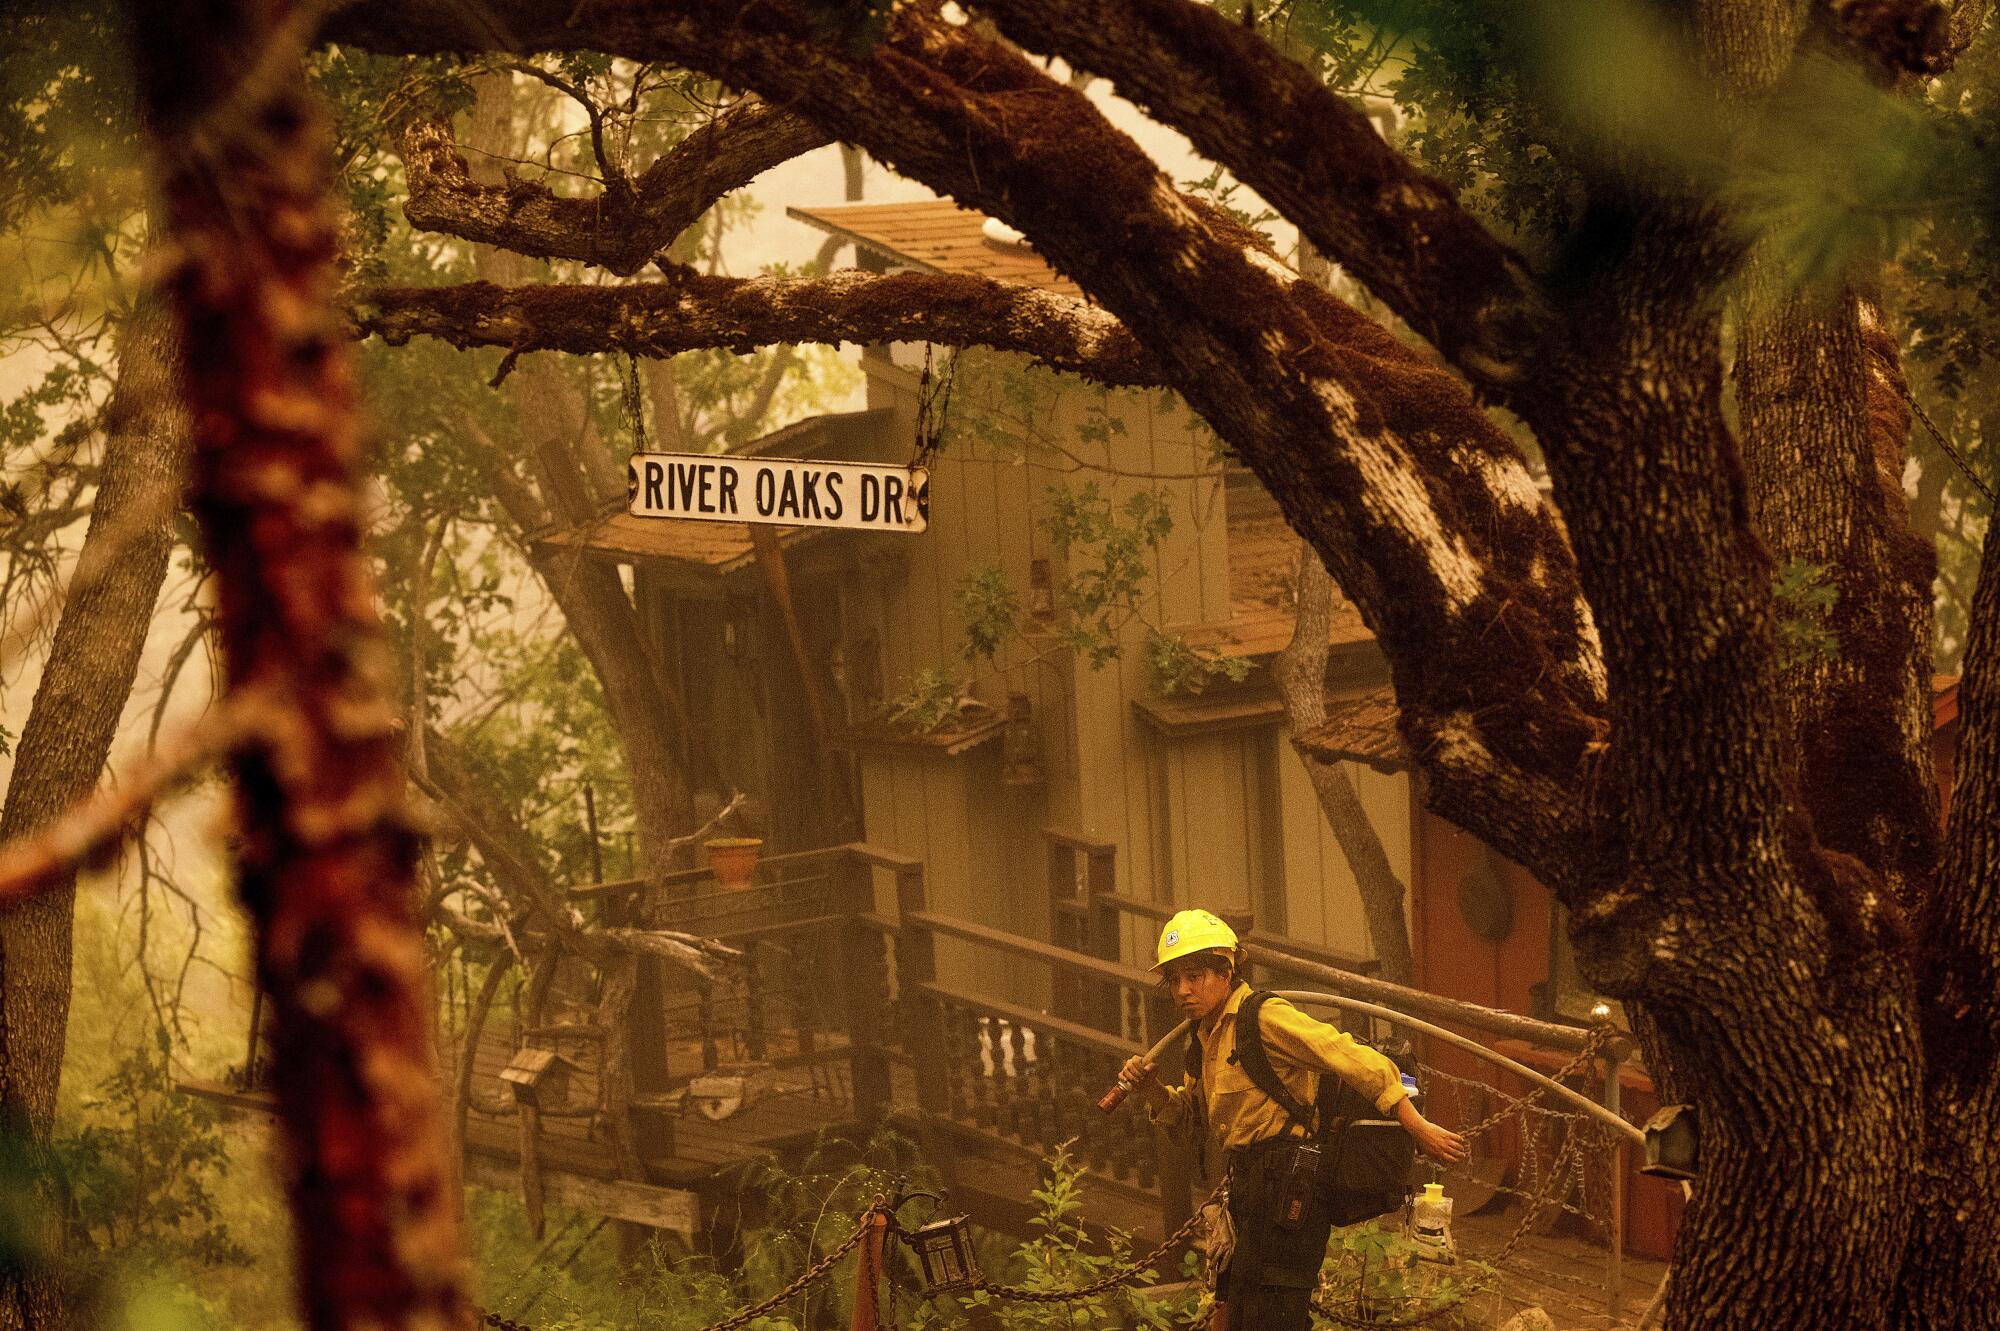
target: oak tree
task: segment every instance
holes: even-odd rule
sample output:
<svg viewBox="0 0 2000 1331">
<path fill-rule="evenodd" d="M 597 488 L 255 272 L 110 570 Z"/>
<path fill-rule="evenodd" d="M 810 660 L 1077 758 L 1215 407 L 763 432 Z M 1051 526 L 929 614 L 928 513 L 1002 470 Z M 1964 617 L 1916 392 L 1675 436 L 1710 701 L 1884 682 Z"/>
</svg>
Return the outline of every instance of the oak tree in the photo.
<svg viewBox="0 0 2000 1331">
<path fill-rule="evenodd" d="M 661 269 L 660 280 L 620 285 L 375 290 L 354 311 L 364 332 L 489 346 L 658 356 L 691 347 L 909 338 L 1016 350 L 1106 383 L 1172 386 L 1260 478 L 1372 628 L 1391 665 L 1402 731 L 1432 807 L 1540 875 L 1566 904 L 1583 974 L 1632 1006 L 1667 1093 L 1700 1107 L 1704 1154 L 1667 1316 L 1675 1328 L 2000 1325 L 2000 1163 L 1988 1130 L 2000 1097 L 2000 865 L 1994 857 L 2000 584 L 1982 575 L 1971 606 L 1954 817 L 1940 829 L 1929 747 L 1932 553 L 1910 530 L 1901 485 L 1907 425 L 1900 368 L 1866 262 L 1850 254 L 1821 285 L 1798 288 L 1712 168 L 1756 147 L 1743 128 L 1781 100 L 1834 78 L 1904 85 L 1944 68 L 1985 18 L 1984 4 L 1717 3 L 1666 13 L 1660 100 L 1701 151 L 1658 151 L 1631 122 L 1570 157 L 1566 222 L 1531 258 L 1379 135 L 1365 114 L 1255 30 L 1189 0 L 989 0 L 968 6 L 813 5 L 802 0 L 601 0 L 582 6 L 360 2 L 330 17 L 328 39 L 387 53 L 587 51 L 702 70 L 1022 231 L 1091 303 L 940 274 L 737 280 L 658 262 L 665 181 L 606 167 L 598 200 L 476 183 L 437 138 L 409 145 L 411 212 L 426 224 L 527 254 Z M 1238 221 L 1185 194 L 1081 95 L 1023 52 L 1102 76 L 1260 194 L 1425 345 L 1405 341 L 1291 269 Z M 1826 571 L 1831 652 L 1784 652 L 1775 575 L 1796 560 Z M 1533 435 L 1551 482 L 1547 493 L 1488 405 L 1506 406 Z"/>
</svg>

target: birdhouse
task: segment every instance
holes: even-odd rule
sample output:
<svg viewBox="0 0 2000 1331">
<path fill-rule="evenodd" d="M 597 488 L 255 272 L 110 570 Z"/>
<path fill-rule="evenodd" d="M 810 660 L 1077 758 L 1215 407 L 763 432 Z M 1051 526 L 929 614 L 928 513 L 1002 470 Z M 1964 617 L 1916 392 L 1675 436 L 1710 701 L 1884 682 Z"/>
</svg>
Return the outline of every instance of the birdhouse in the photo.
<svg viewBox="0 0 2000 1331">
<path fill-rule="evenodd" d="M 908 1240 L 919 1261 L 927 1295 L 959 1291 L 978 1285 L 981 1279 L 972 1245 L 968 1217 L 962 1215 L 928 1223 L 910 1235 Z"/>
<path fill-rule="evenodd" d="M 501 1079 L 510 1089 L 516 1104 L 542 1110 L 560 1109 L 568 1102 L 570 1077 L 577 1065 L 555 1051 L 530 1046 L 518 1049 L 500 1074 Z"/>
<path fill-rule="evenodd" d="M 1695 1109 L 1690 1105 L 1668 1105 L 1654 1114 L 1644 1127 L 1644 1161 L 1640 1168 L 1643 1174 L 1688 1181 L 1696 1176 L 1699 1162 L 1699 1132 Z"/>
</svg>

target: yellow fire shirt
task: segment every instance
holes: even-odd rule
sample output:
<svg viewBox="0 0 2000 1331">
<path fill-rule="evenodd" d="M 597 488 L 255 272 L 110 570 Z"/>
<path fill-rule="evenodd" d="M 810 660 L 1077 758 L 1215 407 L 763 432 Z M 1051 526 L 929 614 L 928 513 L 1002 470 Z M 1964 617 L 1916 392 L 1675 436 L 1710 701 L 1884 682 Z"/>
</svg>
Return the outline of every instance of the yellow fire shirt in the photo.
<svg viewBox="0 0 2000 1331">
<path fill-rule="evenodd" d="M 1190 1136 L 1200 1118 L 1206 1117 L 1210 1142 L 1226 1151 L 1282 1134 L 1289 1120 L 1283 1108 L 1254 1086 L 1236 1053 L 1236 1016 L 1251 989 L 1247 983 L 1239 983 L 1209 1028 L 1198 1030 L 1202 1055 L 1200 1086 L 1206 1104 L 1195 1104 L 1196 1079 L 1185 1077 L 1179 1086 L 1168 1088 L 1169 1102 L 1152 1117 L 1178 1136 Z M 1320 1074 L 1329 1072 L 1340 1076 L 1371 1099 L 1385 1117 L 1407 1096 L 1397 1067 L 1389 1058 L 1332 1026 L 1309 1017 L 1285 999 L 1273 997 L 1261 1008 L 1261 1028 L 1267 1053 L 1278 1077 L 1294 1098 L 1309 1106 L 1315 1102 Z"/>
</svg>

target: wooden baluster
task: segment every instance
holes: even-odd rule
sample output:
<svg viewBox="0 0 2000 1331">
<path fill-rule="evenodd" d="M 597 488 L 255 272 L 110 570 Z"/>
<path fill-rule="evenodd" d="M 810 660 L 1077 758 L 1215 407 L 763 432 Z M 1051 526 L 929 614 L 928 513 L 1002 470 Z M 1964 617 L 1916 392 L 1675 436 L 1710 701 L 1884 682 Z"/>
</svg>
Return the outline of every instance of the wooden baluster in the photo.
<svg viewBox="0 0 2000 1331">
<path fill-rule="evenodd" d="M 1099 959 L 1116 962 L 1121 958 L 1121 923 L 1118 908 L 1107 899 L 1116 892 L 1115 845 L 1101 845 L 1091 849 L 1086 856 L 1084 890 L 1086 951 Z M 1084 983 L 1090 996 L 1087 1021 L 1099 1030 L 1116 1031 L 1121 1018 L 1120 987 L 1109 981 L 1091 980 Z"/>
<path fill-rule="evenodd" d="M 744 991 L 747 1050 L 750 1060 L 761 1060 L 766 1056 L 765 1019 L 758 961 L 762 944 L 754 939 L 744 948 Z"/>
<path fill-rule="evenodd" d="M 843 863 L 837 880 L 842 910 L 850 916 L 840 927 L 837 937 L 844 1028 L 848 1045 L 851 1095 L 859 1123 L 871 1128 L 888 1112 L 893 1096 L 891 1067 L 884 1047 L 891 1039 L 886 939 L 857 918 L 874 910 L 874 885 L 871 867 L 851 857 Z M 814 1047 L 813 1014 L 821 992 L 808 986 L 801 966 L 796 1010 L 801 1014 L 802 1052 Z"/>
<path fill-rule="evenodd" d="M 971 1008 L 959 1008 L 953 1027 L 954 1065 L 960 1076 L 957 1116 L 963 1122 L 972 1123 L 977 1121 L 981 1099 L 985 1093 L 984 1058 L 981 1047 L 981 1017 Z"/>
<path fill-rule="evenodd" d="M 1112 1136 L 1109 1167 L 1112 1176 L 1122 1181 L 1130 1181 L 1136 1178 L 1141 1160 L 1150 1157 L 1153 1131 L 1143 1105 L 1144 1095 L 1131 1095 L 1111 1116 Z M 1107 1075 L 1115 1076 L 1123 1061 L 1114 1055 L 1107 1058 Z"/>
<path fill-rule="evenodd" d="M 998 1025 L 998 1047 L 1002 1064 L 998 1072 L 998 1085 L 1006 1099 L 1003 1120 L 1007 1134 L 1025 1142 L 1032 1138 L 1032 1106 L 1024 1059 L 1021 1053 L 1021 1031 L 1011 1021 Z"/>
<path fill-rule="evenodd" d="M 1111 1116 L 1097 1112 L 1094 1107 L 1093 1084 L 1108 1084 L 1109 1078 L 1104 1071 L 1105 1058 L 1096 1051 L 1079 1047 L 1070 1052 L 1070 1085 L 1065 1107 L 1071 1130 L 1080 1133 L 1090 1167 L 1097 1172 L 1108 1176 L 1113 1142 L 1113 1122 Z"/>
<path fill-rule="evenodd" d="M 979 1044 L 977 1095 L 974 1111 L 974 1119 L 978 1126 L 988 1131 L 998 1131 L 1002 1108 L 1001 1104 L 1000 1051 L 996 1031 L 996 1023 L 990 1018 L 981 1017 L 975 1034 Z"/>
<path fill-rule="evenodd" d="M 965 1031 L 968 1015 L 958 1004 L 941 1002 L 937 1009 L 937 1021 L 943 1035 L 943 1045 L 947 1055 L 943 1078 L 945 1095 L 945 1113 L 952 1118 L 962 1118 L 966 1099 L 966 1080 Z"/>
<path fill-rule="evenodd" d="M 1045 1038 L 1040 1032 L 1024 1032 L 1024 1058 L 1026 1045 L 1032 1042 L 1036 1060 L 1033 1069 L 1036 1092 L 1036 1135 L 1038 1143 L 1047 1151 L 1062 1139 L 1058 1131 L 1056 1104 L 1057 1093 L 1055 1064 Z"/>
</svg>

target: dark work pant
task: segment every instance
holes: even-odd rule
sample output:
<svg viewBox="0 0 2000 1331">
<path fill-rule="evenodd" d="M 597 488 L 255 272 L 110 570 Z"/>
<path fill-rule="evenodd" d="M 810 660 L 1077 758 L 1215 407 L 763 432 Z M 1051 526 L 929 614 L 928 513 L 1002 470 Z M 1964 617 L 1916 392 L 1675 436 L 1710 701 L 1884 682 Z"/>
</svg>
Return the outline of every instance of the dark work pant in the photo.
<svg viewBox="0 0 2000 1331">
<path fill-rule="evenodd" d="M 1330 1235 L 1331 1218 L 1317 1189 L 1298 1225 L 1284 1229 L 1275 1223 L 1277 1185 L 1286 1164 L 1287 1150 L 1282 1143 L 1261 1143 L 1233 1157 L 1229 1209 L 1236 1231 L 1236 1247 L 1229 1266 L 1218 1282 L 1217 1299 L 1230 1305 L 1231 1326 L 1246 1331 L 1309 1331 L 1312 1322 L 1309 1307 Z"/>
</svg>

